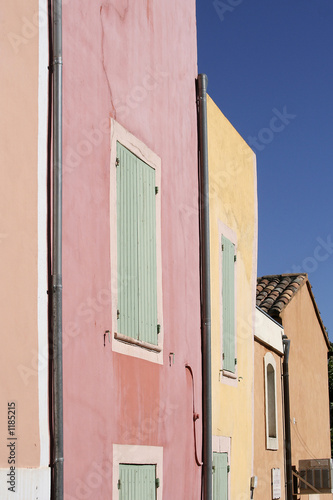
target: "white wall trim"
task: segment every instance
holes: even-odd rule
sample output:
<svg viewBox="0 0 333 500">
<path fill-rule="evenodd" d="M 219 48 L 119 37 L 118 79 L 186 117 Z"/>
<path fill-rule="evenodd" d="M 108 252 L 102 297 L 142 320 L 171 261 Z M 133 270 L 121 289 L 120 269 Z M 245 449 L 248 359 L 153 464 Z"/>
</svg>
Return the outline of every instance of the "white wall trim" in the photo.
<svg viewBox="0 0 333 500">
<path fill-rule="evenodd" d="M 0 496 L 1 500 L 49 500 L 50 496 L 50 470 L 47 466 L 42 468 L 16 468 L 15 473 L 15 492 L 7 490 L 11 486 L 7 482 L 9 479 L 7 475 L 10 471 L 7 469 L 0 469 Z"/>
<path fill-rule="evenodd" d="M 43 468 L 49 465 L 49 429 L 48 406 L 48 363 L 44 361 L 48 359 L 48 326 L 47 265 L 47 151 L 48 96 L 48 27 L 44 16 L 39 16 L 39 64 L 38 87 L 38 307 L 38 359 L 42 360 L 38 365 L 39 416 L 40 442 L 40 464 Z M 39 11 L 48 13 L 48 6 L 46 0 L 39 0 Z M 25 498 L 30 498 L 28 494 Z"/>
<path fill-rule="evenodd" d="M 119 491 L 117 485 L 119 477 L 119 463 L 134 464 L 156 464 L 156 477 L 160 479 L 160 484 L 156 491 L 157 491 L 157 495 L 156 500 L 162 500 L 163 496 L 163 447 L 153 446 L 127 445 L 123 445 L 113 444 L 113 478 L 112 482 L 113 500 L 119 500 Z"/>
<path fill-rule="evenodd" d="M 265 412 L 266 434 L 266 448 L 270 450 L 278 450 L 278 430 L 277 407 L 277 392 L 276 369 L 276 362 L 274 357 L 271 352 L 267 352 L 264 357 L 264 369 L 265 391 Z M 275 425 L 276 437 L 269 437 L 269 421 L 268 414 L 269 410 L 268 391 L 267 368 L 268 364 L 272 366 L 274 370 L 274 387 L 275 409 Z"/>
<path fill-rule="evenodd" d="M 278 324 L 262 311 L 255 307 L 255 327 L 254 332 L 255 336 L 269 346 L 270 346 L 282 355 L 284 354 L 283 347 L 282 337 L 284 330 L 282 326 Z"/>
<path fill-rule="evenodd" d="M 110 241 L 111 263 L 111 283 L 112 305 L 112 351 L 157 363 L 163 364 L 163 347 L 164 333 L 163 310 L 162 277 L 161 219 L 161 159 L 142 142 L 134 136 L 112 118 L 111 121 L 111 144 L 110 167 Z M 133 344 L 123 342 L 114 337 L 117 323 L 117 299 L 118 295 L 117 262 L 117 212 L 116 167 L 117 141 L 118 141 L 144 162 L 148 164 L 155 169 L 156 184 L 159 188 L 159 192 L 156 197 L 156 235 L 157 289 L 157 307 L 158 321 L 160 325 L 160 332 L 158 336 L 158 346 L 161 352 L 155 352 Z"/>
</svg>

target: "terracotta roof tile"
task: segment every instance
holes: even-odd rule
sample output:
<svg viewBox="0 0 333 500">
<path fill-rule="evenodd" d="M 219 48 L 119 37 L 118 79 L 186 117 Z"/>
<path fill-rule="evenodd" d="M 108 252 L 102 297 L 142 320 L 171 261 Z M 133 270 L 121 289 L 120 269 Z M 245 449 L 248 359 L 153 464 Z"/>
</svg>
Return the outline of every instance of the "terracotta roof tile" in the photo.
<svg viewBox="0 0 333 500">
<path fill-rule="evenodd" d="M 308 276 L 305 272 L 301 274 L 290 274 L 263 276 L 257 280 L 256 301 L 257 306 L 273 317 L 277 317 L 289 303 L 301 287 L 306 283 L 315 308 L 316 313 L 328 348 L 330 348 L 330 343 L 326 329 L 322 321 L 321 316 L 312 291 L 312 288 L 308 280 Z"/>
<path fill-rule="evenodd" d="M 257 297 L 256 304 L 264 311 L 273 316 L 279 315 L 286 306 L 292 299 L 299 289 L 307 280 L 307 273 L 301 274 L 291 274 L 279 275 L 265 276 L 258 278 L 257 287 Z"/>
</svg>

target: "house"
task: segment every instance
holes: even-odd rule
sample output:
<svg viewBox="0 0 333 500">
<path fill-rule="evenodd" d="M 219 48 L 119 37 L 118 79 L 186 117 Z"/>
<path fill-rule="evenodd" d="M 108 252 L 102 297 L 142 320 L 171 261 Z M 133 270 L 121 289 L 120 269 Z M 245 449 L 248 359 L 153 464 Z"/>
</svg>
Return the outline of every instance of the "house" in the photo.
<svg viewBox="0 0 333 500">
<path fill-rule="evenodd" d="M 0 453 L 0 499 L 35 499 L 37 488 L 41 499 L 49 498 L 50 480 L 49 406 L 48 397 L 48 313 L 47 208 L 47 96 L 48 83 L 47 16 L 47 2 L 30 1 L 24 2 L 3 4 L 1 10 L 1 28 L 0 47 L 3 63 L 0 75 L 1 87 L 0 99 L 1 113 L 0 127 L 1 171 L 0 195 L 1 203 L 0 217 L 1 293 L 1 360 L 0 367 L 1 387 L 0 396 L 2 416 L 0 425 L 3 443 Z M 46 40 L 44 47 L 40 39 Z"/>
<path fill-rule="evenodd" d="M 213 444 L 213 499 L 250 498 L 251 478 L 253 474 L 253 383 L 254 379 L 253 364 L 253 335 L 255 320 L 255 296 L 257 261 L 257 203 L 256 158 L 253 152 L 218 108 L 211 98 L 208 98 L 207 108 L 208 134 L 210 206 L 211 295 L 212 313 L 212 390 Z"/>
<path fill-rule="evenodd" d="M 68 69 L 64 75 L 64 251 L 64 326 L 75 324 L 78 333 L 64 349 L 64 397 L 65 489 L 70 499 L 84 493 L 90 498 L 125 500 L 132 494 L 129 489 L 144 484 L 144 499 L 195 498 L 200 490 L 201 470 L 195 459 L 194 432 L 200 450 L 201 438 L 201 421 L 193 423 L 193 403 L 201 417 L 201 357 L 200 310 L 197 148 L 197 124 L 195 82 L 197 71 L 195 2 L 176 0 L 169 2 L 115 2 L 98 4 L 73 0 L 64 7 L 64 60 Z M 192 378 L 186 364 L 192 368 Z"/>
<path fill-rule="evenodd" d="M 78 0 L 62 1 L 62 56 L 50 58 L 54 17 L 46 0 L 30 0 L 3 6 L 1 49 L 5 70 L 1 74 L 1 102 L 2 108 L 1 135 L 2 164 L 0 244 L 2 268 L 1 365 L 1 406 L 6 414 L 1 422 L 3 439 L 10 443 L 0 451 L 0 499 L 49 500 L 55 472 L 63 469 L 65 499 L 126 499 L 130 497 L 129 487 L 140 488 L 145 500 L 200 498 L 202 468 L 200 463 L 202 438 L 200 302 L 196 78 L 197 68 L 195 0 L 171 0 L 167 2 L 136 1 L 84 2 Z M 51 225 L 51 140 L 51 78 L 63 64 L 62 164 L 62 282 L 51 283 L 52 248 Z M 53 307 L 51 300 L 62 289 L 63 389 L 63 433 L 64 453 L 54 454 L 54 390 L 50 390 L 55 362 L 48 343 Z"/>
<path fill-rule="evenodd" d="M 266 276 L 259 278 L 257 285 L 257 306 L 283 327 L 284 333 L 290 342 L 289 357 L 288 361 L 290 414 L 285 417 L 285 425 L 290 425 L 291 457 L 291 463 L 293 470 L 289 472 L 293 479 L 295 498 L 297 491 L 302 493 L 302 498 L 307 498 L 310 492 L 313 499 L 315 492 L 305 483 L 300 480 L 300 476 L 308 482 L 313 485 L 314 469 L 325 471 L 315 473 L 320 474 L 321 480 L 316 479 L 317 493 L 317 498 L 328 498 L 329 489 L 327 468 L 331 457 L 327 355 L 329 347 L 329 340 L 318 309 L 307 274 L 303 273 Z M 288 483 L 288 461 L 285 469 Z M 288 441 L 285 445 L 285 451 L 289 450 Z M 255 448 L 261 444 L 256 441 Z"/>
<path fill-rule="evenodd" d="M 257 486 L 254 493 L 254 498 L 263 499 L 278 498 L 282 500 L 286 499 L 285 492 L 285 445 L 283 391 L 283 361 L 284 357 L 283 334 L 283 327 L 257 306 L 254 336 L 254 463 L 253 468 L 254 474 L 257 478 Z"/>
</svg>

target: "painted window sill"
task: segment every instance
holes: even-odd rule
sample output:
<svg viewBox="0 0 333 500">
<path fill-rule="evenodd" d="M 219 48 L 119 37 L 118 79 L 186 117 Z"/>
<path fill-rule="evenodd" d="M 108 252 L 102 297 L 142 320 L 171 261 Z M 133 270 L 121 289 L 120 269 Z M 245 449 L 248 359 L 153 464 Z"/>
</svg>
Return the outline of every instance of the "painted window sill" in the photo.
<svg viewBox="0 0 333 500">
<path fill-rule="evenodd" d="M 225 377 L 230 378 L 235 380 L 237 379 L 237 375 L 236 374 L 226 370 L 221 370 L 222 372 L 222 376 Z"/>
<path fill-rule="evenodd" d="M 146 342 L 138 340 L 120 333 L 114 332 L 114 337 L 115 339 L 125 343 L 133 345 L 152 351 L 159 353 L 162 349 L 160 346 Z"/>
<path fill-rule="evenodd" d="M 268 450 L 277 451 L 278 449 L 278 438 L 274 438 L 270 437 L 268 438 L 267 439 L 266 449 Z"/>
</svg>

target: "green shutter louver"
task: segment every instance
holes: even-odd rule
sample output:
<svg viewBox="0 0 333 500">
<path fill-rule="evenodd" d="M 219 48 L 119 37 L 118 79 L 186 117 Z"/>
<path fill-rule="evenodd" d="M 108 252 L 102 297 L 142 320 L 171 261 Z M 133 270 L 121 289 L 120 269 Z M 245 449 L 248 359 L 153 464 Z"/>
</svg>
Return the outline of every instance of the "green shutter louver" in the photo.
<svg viewBox="0 0 333 500">
<path fill-rule="evenodd" d="M 213 456 L 213 500 L 228 500 L 228 457 L 227 453 L 215 453 L 214 451 Z"/>
<path fill-rule="evenodd" d="M 223 319 L 223 369 L 235 373 L 235 290 L 235 245 L 223 235 L 222 237 L 222 246 L 223 250 L 222 255 L 222 297 Z"/>
<path fill-rule="evenodd" d="M 156 465 L 143 465 L 123 464 L 119 464 L 119 500 L 156 500 Z"/>
<path fill-rule="evenodd" d="M 117 328 L 118 332 L 135 339 L 157 345 L 157 284 L 156 261 L 156 205 L 155 182 L 155 170 L 138 158 L 121 144 L 117 143 L 117 157 L 119 161 L 117 167 L 117 232 L 118 300 L 117 308 L 119 312 Z"/>
</svg>

